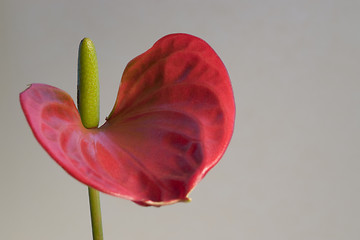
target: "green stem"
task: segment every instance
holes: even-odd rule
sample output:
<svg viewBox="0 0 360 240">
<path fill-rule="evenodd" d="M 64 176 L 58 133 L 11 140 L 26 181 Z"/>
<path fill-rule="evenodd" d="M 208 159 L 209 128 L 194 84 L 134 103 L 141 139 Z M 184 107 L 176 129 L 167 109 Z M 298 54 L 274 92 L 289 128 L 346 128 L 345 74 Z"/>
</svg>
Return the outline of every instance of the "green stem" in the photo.
<svg viewBox="0 0 360 240">
<path fill-rule="evenodd" d="M 78 107 L 82 123 L 85 128 L 97 128 L 99 123 L 99 89 L 98 70 L 96 54 L 94 45 L 90 39 L 84 38 L 81 42 L 79 47 L 78 66 L 78 88 L 77 95 Z M 90 187 L 88 188 L 89 194 L 89 201 L 90 207 L 92 228 L 93 240 L 103 240 L 103 235 L 100 203 L 99 192 Z"/>
<path fill-rule="evenodd" d="M 100 200 L 98 191 L 90 187 L 88 188 L 89 198 L 91 216 L 92 228 L 93 239 L 96 240 L 102 240 L 103 238 L 102 222 L 101 215 Z"/>
</svg>

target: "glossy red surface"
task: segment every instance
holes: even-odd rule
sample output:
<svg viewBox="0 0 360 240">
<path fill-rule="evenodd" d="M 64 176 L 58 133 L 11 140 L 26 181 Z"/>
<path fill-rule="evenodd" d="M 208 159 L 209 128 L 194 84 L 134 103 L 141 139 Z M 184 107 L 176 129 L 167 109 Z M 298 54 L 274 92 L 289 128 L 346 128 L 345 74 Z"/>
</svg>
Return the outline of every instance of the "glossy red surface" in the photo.
<svg viewBox="0 0 360 240">
<path fill-rule="evenodd" d="M 172 34 L 160 39 L 153 47 L 130 62 L 124 72 L 115 105 L 105 124 L 97 129 L 85 129 L 82 125 L 79 114 L 72 99 L 66 92 L 46 84 L 33 84 L 26 90 L 20 94 L 20 101 L 25 115 L 36 138 L 53 159 L 72 176 L 85 184 L 105 193 L 131 200 L 139 204 L 159 206 L 188 200 L 188 194 L 195 186 L 219 160 L 223 154 L 231 138 L 234 126 L 235 108 L 232 89 L 227 71 L 221 60 L 208 44 L 199 38 L 185 34 Z"/>
</svg>

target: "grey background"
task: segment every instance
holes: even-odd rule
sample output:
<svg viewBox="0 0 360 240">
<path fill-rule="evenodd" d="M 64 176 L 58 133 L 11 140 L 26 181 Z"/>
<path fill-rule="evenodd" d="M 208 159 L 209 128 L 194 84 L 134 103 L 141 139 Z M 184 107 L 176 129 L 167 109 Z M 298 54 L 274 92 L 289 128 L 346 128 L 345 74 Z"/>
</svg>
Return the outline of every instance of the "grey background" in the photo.
<svg viewBox="0 0 360 240">
<path fill-rule="evenodd" d="M 101 194 L 105 239 L 195 239 L 298 240 L 302 239 L 351 240 L 360 239 L 360 152 L 359 148 L 360 96 L 360 46 L 360 1 L 242 1 L 178 1 L 105 1 L 1 0 L 0 5 L 0 108 L 1 112 L 0 165 L 0 239 L 91 239 L 87 188 L 72 178 L 54 163 L 34 138 L 20 108 L 18 95 L 28 84 L 37 82 L 50 84 L 65 90 L 75 98 L 76 88 L 77 48 L 81 39 L 86 36 L 95 42 L 99 63 L 101 94 L 101 118 L 103 123 L 113 106 L 122 73 L 127 62 L 150 47 L 159 38 L 172 32 L 185 32 L 201 37 L 213 47 L 226 65 L 232 80 L 237 109 L 236 125 L 232 141 L 222 160 L 191 193 L 193 202 L 157 208 L 145 208 L 128 201 Z"/>
</svg>

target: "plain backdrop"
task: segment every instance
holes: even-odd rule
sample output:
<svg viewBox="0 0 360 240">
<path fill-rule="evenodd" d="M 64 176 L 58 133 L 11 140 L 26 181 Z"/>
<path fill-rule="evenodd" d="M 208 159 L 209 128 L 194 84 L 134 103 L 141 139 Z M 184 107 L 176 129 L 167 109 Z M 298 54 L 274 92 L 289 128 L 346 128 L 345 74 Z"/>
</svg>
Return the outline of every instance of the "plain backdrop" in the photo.
<svg viewBox="0 0 360 240">
<path fill-rule="evenodd" d="M 139 206 L 129 201 L 101 194 L 105 239 L 196 240 L 290 240 L 360 240 L 360 36 L 360 1 L 312 0 L 295 1 L 207 0 L 190 1 L 182 0 L 113 1 L 87 0 L 58 1 L 52 0 L 0 0 L 0 108 L 1 112 L 0 137 L 0 239 L 49 239 L 53 240 L 74 239 L 91 239 L 87 188 L 71 177 L 53 161 L 35 140 L 21 110 L 18 97 L 29 83 L 45 83 L 63 89 L 76 98 L 77 60 L 78 45 L 83 36 L 94 40 L 98 56 L 101 93 L 101 124 L 112 109 L 124 67 L 133 58 L 151 47 L 156 40 L 169 33 L 182 32 L 192 34 L 202 38 L 212 46 L 224 62 L 231 78 L 237 107 L 236 124 L 232 140 L 223 158 L 190 195 L 193 201 L 159 208 Z"/>
</svg>

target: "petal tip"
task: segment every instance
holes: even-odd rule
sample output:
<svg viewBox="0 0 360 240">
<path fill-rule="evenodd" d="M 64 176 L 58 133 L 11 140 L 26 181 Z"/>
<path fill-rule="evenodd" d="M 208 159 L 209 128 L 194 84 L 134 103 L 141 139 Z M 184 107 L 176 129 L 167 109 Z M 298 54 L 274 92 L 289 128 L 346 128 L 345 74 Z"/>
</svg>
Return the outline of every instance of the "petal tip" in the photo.
<svg viewBox="0 0 360 240">
<path fill-rule="evenodd" d="M 135 203 L 142 206 L 149 207 L 147 206 L 159 207 L 163 206 L 170 205 L 177 203 L 183 202 L 184 203 L 188 203 L 192 201 L 192 199 L 188 197 L 183 198 L 185 199 L 178 199 L 167 201 L 155 202 L 150 200 L 144 201 L 132 201 Z"/>
<path fill-rule="evenodd" d="M 27 91 L 30 87 L 31 89 L 32 84 L 27 84 L 25 89 L 21 92 L 20 91 L 20 95 Z"/>
</svg>

